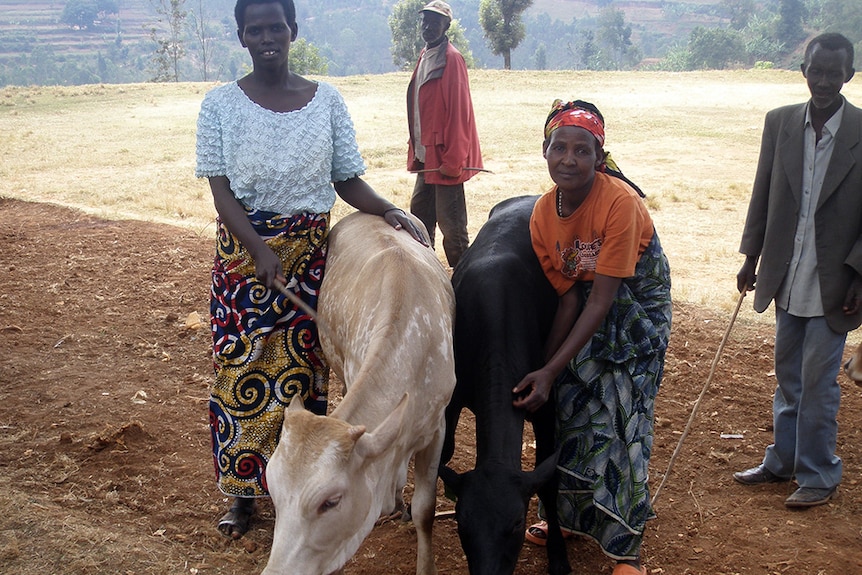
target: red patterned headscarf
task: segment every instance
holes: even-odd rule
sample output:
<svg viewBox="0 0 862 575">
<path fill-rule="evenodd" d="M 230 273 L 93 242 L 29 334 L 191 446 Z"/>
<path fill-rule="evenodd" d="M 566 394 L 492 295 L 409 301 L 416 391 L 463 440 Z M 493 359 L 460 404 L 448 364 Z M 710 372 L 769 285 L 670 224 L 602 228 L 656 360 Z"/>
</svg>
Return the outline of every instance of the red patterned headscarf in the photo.
<svg viewBox="0 0 862 575">
<path fill-rule="evenodd" d="M 549 138 L 553 131 L 562 126 L 574 126 L 583 128 L 590 132 L 597 140 L 600 147 L 604 146 L 605 138 L 603 117 L 599 114 L 595 113 L 583 106 L 584 102 L 578 101 L 565 103 L 558 99 L 553 104 L 545 124 L 544 133 L 545 139 Z"/>
</svg>

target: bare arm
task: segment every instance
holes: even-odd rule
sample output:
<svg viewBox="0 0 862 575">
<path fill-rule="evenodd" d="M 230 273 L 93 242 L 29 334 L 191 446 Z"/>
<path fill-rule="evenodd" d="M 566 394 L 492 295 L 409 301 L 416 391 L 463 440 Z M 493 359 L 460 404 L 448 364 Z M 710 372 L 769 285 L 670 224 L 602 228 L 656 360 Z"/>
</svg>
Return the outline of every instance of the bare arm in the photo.
<svg viewBox="0 0 862 575">
<path fill-rule="evenodd" d="M 574 286 L 559 298 L 557 309 L 545 346 L 543 358 L 547 363 L 559 349 L 571 331 L 580 311 L 580 299 L 577 288 Z"/>
<path fill-rule="evenodd" d="M 255 231 L 247 218 L 245 210 L 235 197 L 230 187 L 229 179 L 224 176 L 209 177 L 210 187 L 213 195 L 215 207 L 221 220 L 228 229 L 242 244 L 254 260 L 256 278 L 270 289 L 275 289 L 275 280 L 285 285 L 286 281 L 283 272 L 282 263 L 278 257 Z"/>
<path fill-rule="evenodd" d="M 360 211 L 382 217 L 397 230 L 404 229 L 415 239 L 426 246 L 430 245 L 428 240 L 422 230 L 414 224 L 412 220 L 408 218 L 404 211 L 396 207 L 389 201 L 377 194 L 371 186 L 360 177 L 356 176 L 347 180 L 334 183 L 335 190 L 344 201 Z"/>
<path fill-rule="evenodd" d="M 535 411 L 547 401 L 554 381 L 574 356 L 578 353 L 594 334 L 604 320 L 614 300 L 622 279 L 596 274 L 591 291 L 583 310 L 562 343 L 542 368 L 528 374 L 513 389 L 516 398 L 512 405 L 522 407 L 531 412 Z M 564 309 L 562 313 L 571 313 Z"/>
</svg>

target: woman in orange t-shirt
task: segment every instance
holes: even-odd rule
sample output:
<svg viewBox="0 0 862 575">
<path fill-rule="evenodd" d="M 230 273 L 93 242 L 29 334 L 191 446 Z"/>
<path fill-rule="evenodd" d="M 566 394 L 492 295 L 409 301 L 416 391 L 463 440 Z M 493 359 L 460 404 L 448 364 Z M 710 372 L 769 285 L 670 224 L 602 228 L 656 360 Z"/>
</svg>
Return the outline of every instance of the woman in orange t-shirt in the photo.
<svg viewBox="0 0 862 575">
<path fill-rule="evenodd" d="M 556 399 L 557 439 L 559 445 L 557 513 L 564 532 L 585 534 L 598 542 L 604 553 L 618 561 L 613 575 L 633 575 L 647 572 L 640 562 L 640 550 L 646 521 L 653 517 L 647 484 L 648 466 L 652 446 L 654 401 L 661 381 L 671 322 L 670 271 L 651 218 L 636 190 L 623 178 L 610 175 L 604 150 L 604 121 L 596 108 L 587 102 L 556 102 L 546 123 L 543 150 L 555 187 L 537 200 L 530 223 L 534 251 L 559 297 L 558 309 L 545 349 L 545 366 L 527 375 L 515 388 L 515 405 L 534 412 L 553 395 Z M 528 529 L 527 539 L 540 543 L 547 527 L 541 522 Z"/>
</svg>

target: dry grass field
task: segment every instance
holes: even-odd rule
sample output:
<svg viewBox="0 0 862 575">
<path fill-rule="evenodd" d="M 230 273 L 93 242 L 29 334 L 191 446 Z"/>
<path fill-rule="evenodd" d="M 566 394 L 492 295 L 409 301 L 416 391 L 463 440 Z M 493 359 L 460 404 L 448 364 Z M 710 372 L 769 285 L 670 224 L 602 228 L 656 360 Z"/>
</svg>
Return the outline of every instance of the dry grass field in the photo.
<svg viewBox="0 0 862 575">
<path fill-rule="evenodd" d="M 771 107 L 804 100 L 808 93 L 800 73 L 773 70 L 693 73 L 471 71 L 471 85 L 486 166 L 495 173 L 478 175 L 467 184 L 471 235 L 479 229 L 490 207 L 505 197 L 543 192 L 551 184 L 541 154 L 541 130 L 546 112 L 554 98 L 580 98 L 597 103 L 607 120 L 607 146 L 624 171 L 644 192 L 673 267 L 675 299 L 731 310 L 735 302 L 734 277 L 741 260 L 736 252 L 756 161 L 763 116 Z M 200 101 L 210 84 L 142 84 L 0 89 L 0 196 L 75 206 L 102 217 L 142 219 L 185 226 L 203 235 L 212 235 L 214 212 L 206 183 L 193 177 L 195 122 Z M 338 86 L 348 103 L 368 169 L 366 180 L 401 206 L 408 206 L 413 179 L 405 170 L 406 142 L 405 73 L 326 79 Z M 852 82 L 844 88 L 849 98 L 862 102 L 862 84 Z M 339 203 L 336 217 L 348 208 Z"/>
<path fill-rule="evenodd" d="M 215 214 L 206 184 L 193 178 L 195 118 L 207 84 L 0 88 L 0 432 L 0 573 L 20 575 L 246 575 L 260 572 L 268 558 L 274 523 L 273 509 L 265 502 L 248 535 L 238 542 L 226 541 L 214 527 L 226 504 L 213 479 L 206 408 L 212 369 L 206 319 Z M 775 71 L 689 73 L 537 73 L 477 71 L 470 76 L 488 173 L 467 182 L 471 234 L 476 234 L 492 205 L 509 196 L 543 192 L 550 184 L 541 154 L 541 125 L 555 96 L 595 101 L 607 118 L 608 147 L 627 175 L 643 188 L 673 269 L 674 324 L 658 402 L 650 484 L 656 489 L 701 391 L 736 302 L 735 274 L 742 260 L 736 252 L 757 157 L 763 114 L 773 107 L 807 98 L 801 74 Z M 650 575 L 840 575 L 862 573 L 862 490 L 862 391 L 843 376 L 838 453 L 844 461 L 844 479 L 835 502 L 803 512 L 789 512 L 782 503 L 793 487 L 787 483 L 747 489 L 731 480 L 731 472 L 757 463 L 771 438 L 772 314 L 755 315 L 748 301 L 739 315 L 710 388 L 656 506 L 658 518 L 648 524 L 642 555 Z M 353 116 L 372 186 L 406 208 L 413 180 L 405 170 L 404 74 L 327 79 L 341 88 Z M 415 569 L 415 536 L 410 523 L 390 522 L 375 528 L 345 569 L 346 575 L 411 574 Z M 468 572 L 452 520 L 435 522 L 435 552 L 440 575 L 462 575 Z M 575 574 L 608 575 L 612 566 L 592 542 L 574 539 L 567 544 Z M 471 468 L 476 453 L 468 416 L 456 437 L 455 469 Z M 541 575 L 547 569 L 543 549 L 524 545 L 515 575 Z M 851 82 L 844 93 L 862 103 L 862 88 Z M 527 434 L 523 465 L 532 466 L 533 450 Z M 451 511 L 452 503 L 439 494 L 438 511 Z M 339 202 L 336 218 L 348 212 Z"/>
</svg>

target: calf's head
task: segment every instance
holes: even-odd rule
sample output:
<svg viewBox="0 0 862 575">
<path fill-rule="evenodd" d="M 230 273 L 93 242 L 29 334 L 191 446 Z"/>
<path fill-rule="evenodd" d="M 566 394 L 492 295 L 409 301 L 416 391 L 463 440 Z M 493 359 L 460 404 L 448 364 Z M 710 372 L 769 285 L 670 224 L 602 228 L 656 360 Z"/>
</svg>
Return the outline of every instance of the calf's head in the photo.
<svg viewBox="0 0 862 575">
<path fill-rule="evenodd" d="M 850 358 L 844 365 L 844 371 L 846 375 L 858 385 L 862 386 L 862 344 L 860 344 Z"/>
<path fill-rule="evenodd" d="M 381 504 L 373 482 L 377 474 L 370 470 L 399 436 L 407 399 L 406 394 L 395 410 L 372 432 L 367 432 L 364 426 L 351 424 L 335 418 L 315 415 L 305 410 L 300 400 L 292 401 L 286 411 L 278 446 L 268 464 L 266 472 L 267 485 L 276 511 L 276 519 L 271 553 L 263 575 L 326 575 L 337 572 L 356 551 L 377 520 Z"/>
<path fill-rule="evenodd" d="M 533 471 L 514 470 L 508 465 L 488 461 L 478 464 L 475 469 L 459 474 L 447 466 L 440 469 L 440 475 L 444 482 L 457 496 L 455 513 L 460 541 L 468 562 L 470 575 L 505 575 L 514 573 L 516 562 L 522 546 L 526 529 L 526 516 L 530 499 L 538 489 L 555 476 L 556 457 L 548 457 Z"/>
</svg>

